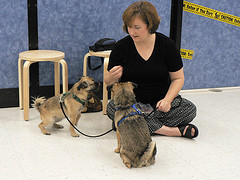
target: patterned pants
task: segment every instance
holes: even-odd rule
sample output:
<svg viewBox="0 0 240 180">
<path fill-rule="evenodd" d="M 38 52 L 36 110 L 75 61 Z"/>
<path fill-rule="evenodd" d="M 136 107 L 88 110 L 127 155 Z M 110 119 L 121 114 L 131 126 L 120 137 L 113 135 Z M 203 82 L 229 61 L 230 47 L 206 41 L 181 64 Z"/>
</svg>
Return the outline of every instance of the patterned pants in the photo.
<svg viewBox="0 0 240 180">
<path fill-rule="evenodd" d="M 188 100 L 183 98 L 179 95 L 172 101 L 170 111 L 165 113 L 166 112 L 157 111 L 150 116 L 146 118 L 145 118 L 147 122 L 149 130 L 151 134 L 162 127 L 164 125 L 170 127 L 176 127 L 180 125 L 185 125 L 190 123 L 196 116 L 196 107 L 193 103 Z M 107 110 L 107 114 L 110 119 L 114 121 L 115 112 L 115 108 L 113 100 L 112 100 L 108 103 Z"/>
</svg>

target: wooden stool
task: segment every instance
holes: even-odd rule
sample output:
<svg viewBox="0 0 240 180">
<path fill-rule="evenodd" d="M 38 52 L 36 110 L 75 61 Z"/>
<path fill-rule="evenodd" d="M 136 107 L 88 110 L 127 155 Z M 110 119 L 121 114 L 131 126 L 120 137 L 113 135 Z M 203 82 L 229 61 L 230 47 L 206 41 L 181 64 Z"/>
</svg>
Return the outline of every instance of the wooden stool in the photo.
<svg viewBox="0 0 240 180">
<path fill-rule="evenodd" d="M 87 74 L 87 60 L 89 56 L 104 57 L 104 61 L 103 78 L 103 114 L 106 114 L 106 110 L 108 101 L 108 93 L 106 83 L 104 81 L 105 74 L 107 70 L 109 59 L 109 58 L 111 51 L 101 51 L 97 52 L 89 51 L 84 57 L 83 71 L 83 75 L 86 76 Z"/>
<path fill-rule="evenodd" d="M 18 67 L 19 75 L 19 107 L 24 110 L 24 120 L 29 120 L 29 69 L 31 64 L 37 62 L 49 61 L 54 62 L 55 72 L 55 95 L 61 94 L 60 93 L 60 67 L 59 63 L 61 63 L 62 67 L 63 92 L 64 93 L 68 91 L 68 75 L 67 64 L 65 60 L 63 59 L 66 55 L 62 52 L 53 50 L 29 50 L 31 51 L 26 51 L 19 53 Z"/>
</svg>

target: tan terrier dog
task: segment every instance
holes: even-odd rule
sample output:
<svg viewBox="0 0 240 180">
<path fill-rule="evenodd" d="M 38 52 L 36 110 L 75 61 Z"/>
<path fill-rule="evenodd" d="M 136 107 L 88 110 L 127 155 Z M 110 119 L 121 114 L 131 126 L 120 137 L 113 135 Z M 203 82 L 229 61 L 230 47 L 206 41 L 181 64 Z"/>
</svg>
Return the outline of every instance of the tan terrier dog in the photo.
<svg viewBox="0 0 240 180">
<path fill-rule="evenodd" d="M 134 84 L 130 82 L 124 83 L 117 83 L 113 84 L 110 88 L 113 94 L 113 99 L 115 106 L 116 110 L 115 115 L 115 119 L 114 119 L 117 132 L 118 147 L 115 150 L 116 153 L 120 153 L 121 159 L 122 157 L 123 162 L 128 168 L 135 167 L 149 166 L 155 163 L 156 143 L 152 141 L 148 127 L 145 119 L 141 113 L 135 106 L 136 101 L 135 96 L 133 91 L 134 87 Z"/>
<path fill-rule="evenodd" d="M 41 97 L 33 100 L 35 109 L 39 111 L 42 122 L 39 125 L 40 130 L 41 128 L 42 133 L 46 135 L 50 135 L 50 132 L 44 127 L 51 126 L 52 126 L 56 128 L 62 128 L 64 127 L 56 122 L 58 122 L 65 118 L 60 106 L 60 98 L 64 106 L 63 107 L 64 111 L 68 117 L 69 117 L 72 124 L 77 125 L 78 121 L 79 120 L 81 116 L 81 112 L 84 108 L 87 102 L 87 100 L 91 98 L 89 96 L 91 92 L 97 90 L 99 85 L 98 83 L 94 81 L 94 79 L 90 77 L 84 76 L 76 83 L 73 86 L 67 93 L 61 94 L 50 98 L 46 100 L 45 98 Z M 70 126 L 70 131 L 72 136 L 74 137 L 78 137 L 79 135 L 77 134 L 72 126 Z"/>
</svg>

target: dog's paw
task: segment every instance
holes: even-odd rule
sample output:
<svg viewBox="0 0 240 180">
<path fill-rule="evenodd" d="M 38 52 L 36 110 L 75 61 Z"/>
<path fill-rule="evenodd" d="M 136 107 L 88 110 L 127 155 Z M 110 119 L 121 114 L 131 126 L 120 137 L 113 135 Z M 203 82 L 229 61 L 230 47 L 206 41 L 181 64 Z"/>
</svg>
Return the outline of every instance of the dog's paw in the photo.
<svg viewBox="0 0 240 180">
<path fill-rule="evenodd" d="M 57 123 L 53 124 L 54 128 L 61 129 L 65 127 L 59 124 L 55 124 Z"/>
<path fill-rule="evenodd" d="M 47 131 L 42 134 L 46 135 L 50 135 L 52 134 L 48 131 Z"/>
<path fill-rule="evenodd" d="M 120 153 L 120 149 L 118 148 L 117 148 L 113 151 L 116 153 Z"/>
<path fill-rule="evenodd" d="M 125 165 L 129 168 L 131 168 L 131 164 L 129 163 L 125 163 Z"/>
<path fill-rule="evenodd" d="M 71 133 L 71 136 L 75 137 L 79 137 L 80 136 L 76 133 Z"/>
</svg>

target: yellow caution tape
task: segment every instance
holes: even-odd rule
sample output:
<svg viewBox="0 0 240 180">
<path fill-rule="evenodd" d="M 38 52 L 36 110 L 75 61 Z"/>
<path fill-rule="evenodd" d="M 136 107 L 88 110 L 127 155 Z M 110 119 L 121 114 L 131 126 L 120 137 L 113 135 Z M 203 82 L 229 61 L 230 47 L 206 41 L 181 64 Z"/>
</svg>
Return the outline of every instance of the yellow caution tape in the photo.
<svg viewBox="0 0 240 180">
<path fill-rule="evenodd" d="M 194 51 L 192 50 L 185 49 L 181 49 L 180 52 L 182 58 L 187 59 L 192 59 L 193 57 Z"/>
<path fill-rule="evenodd" d="M 185 1 L 183 3 L 183 10 L 189 12 L 202 16 L 216 20 L 223 22 L 240 27 L 240 17 L 239 17 L 225 13 L 209 8 L 199 5 Z"/>
</svg>

